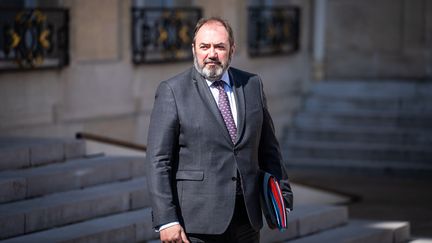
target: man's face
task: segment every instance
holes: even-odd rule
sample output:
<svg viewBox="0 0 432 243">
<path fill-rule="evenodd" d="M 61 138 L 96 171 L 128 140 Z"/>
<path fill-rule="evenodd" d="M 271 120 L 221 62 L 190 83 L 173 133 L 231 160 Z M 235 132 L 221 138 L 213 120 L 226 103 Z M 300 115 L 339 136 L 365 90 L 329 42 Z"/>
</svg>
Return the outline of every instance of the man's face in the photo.
<svg viewBox="0 0 432 243">
<path fill-rule="evenodd" d="M 194 59 L 194 64 L 199 73 L 209 80 L 212 81 L 220 80 L 224 72 L 229 66 L 234 49 L 234 46 L 230 46 L 228 33 L 227 32 L 223 25 L 218 22 L 210 22 L 203 25 L 198 31 L 196 35 L 195 42 L 192 47 Z"/>
</svg>

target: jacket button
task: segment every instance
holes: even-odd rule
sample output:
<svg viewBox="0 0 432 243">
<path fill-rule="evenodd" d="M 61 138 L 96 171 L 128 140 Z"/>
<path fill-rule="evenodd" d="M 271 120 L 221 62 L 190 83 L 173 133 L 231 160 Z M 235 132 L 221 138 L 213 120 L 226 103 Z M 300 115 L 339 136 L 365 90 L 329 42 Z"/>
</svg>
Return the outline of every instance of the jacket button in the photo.
<svg viewBox="0 0 432 243">
<path fill-rule="evenodd" d="M 234 155 L 237 155 L 238 154 L 237 150 L 232 151 L 234 152 Z"/>
<path fill-rule="evenodd" d="M 233 180 L 231 181 L 236 181 L 238 179 L 235 177 L 230 178 Z"/>
</svg>

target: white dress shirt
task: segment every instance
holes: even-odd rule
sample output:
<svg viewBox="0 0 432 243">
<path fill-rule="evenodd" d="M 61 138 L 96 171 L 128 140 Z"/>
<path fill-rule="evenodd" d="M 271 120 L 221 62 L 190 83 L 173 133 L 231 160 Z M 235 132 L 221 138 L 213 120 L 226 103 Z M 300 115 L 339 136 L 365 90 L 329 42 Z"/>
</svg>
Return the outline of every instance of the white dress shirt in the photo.
<svg viewBox="0 0 432 243">
<path fill-rule="evenodd" d="M 238 121 L 237 112 L 237 108 L 234 94 L 231 83 L 230 78 L 227 71 L 225 71 L 221 79 L 221 80 L 225 82 L 224 89 L 227 94 L 231 110 L 235 124 L 238 128 L 238 126 L 237 119 Z M 215 87 L 212 85 L 212 81 L 206 80 L 206 81 L 215 100 L 218 105 L 219 97 L 219 90 Z"/>
</svg>

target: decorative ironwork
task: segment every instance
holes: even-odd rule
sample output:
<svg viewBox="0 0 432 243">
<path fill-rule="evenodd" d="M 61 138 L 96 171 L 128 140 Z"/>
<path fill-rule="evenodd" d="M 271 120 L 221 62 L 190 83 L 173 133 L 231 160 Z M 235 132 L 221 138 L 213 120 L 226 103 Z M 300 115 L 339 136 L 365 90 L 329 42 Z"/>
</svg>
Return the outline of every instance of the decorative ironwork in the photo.
<svg viewBox="0 0 432 243">
<path fill-rule="evenodd" d="M 249 21 L 248 32 L 248 52 L 251 57 L 286 54 L 293 53 L 299 49 L 300 14 L 300 9 L 297 7 L 250 7 L 248 17 Z"/>
<path fill-rule="evenodd" d="M 187 60 L 192 60 L 192 55 L 191 46 L 195 24 L 201 17 L 201 9 L 197 8 L 132 8 L 132 56 L 134 64 L 145 63 L 167 62 Z"/>
<path fill-rule="evenodd" d="M 0 9 L 0 70 L 15 69 L 22 69 L 45 68 L 62 67 L 68 64 L 69 59 L 68 48 L 69 50 L 68 25 L 69 18 L 67 10 L 63 9 Z"/>
</svg>

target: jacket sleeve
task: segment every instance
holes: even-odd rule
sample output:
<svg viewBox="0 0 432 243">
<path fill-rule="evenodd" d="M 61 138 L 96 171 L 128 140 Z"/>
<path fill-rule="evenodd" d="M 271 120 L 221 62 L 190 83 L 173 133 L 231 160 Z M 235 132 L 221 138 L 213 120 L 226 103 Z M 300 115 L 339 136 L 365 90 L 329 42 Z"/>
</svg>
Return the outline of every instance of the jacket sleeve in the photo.
<svg viewBox="0 0 432 243">
<path fill-rule="evenodd" d="M 276 137 L 273 122 L 268 110 L 265 95 L 263 90 L 262 81 L 258 80 L 260 81 L 261 98 L 263 110 L 263 119 L 261 135 L 259 147 L 259 152 L 258 157 L 261 169 L 272 174 L 278 178 L 281 188 L 284 199 L 285 199 L 286 207 L 291 210 L 293 209 L 293 195 L 291 187 L 289 182 L 288 175 L 284 166 L 279 144 Z"/>
<path fill-rule="evenodd" d="M 177 199 L 173 196 L 173 192 L 176 192 L 175 184 L 175 175 L 173 175 L 173 166 L 175 166 L 178 147 L 178 141 L 179 127 L 177 111 L 174 95 L 171 88 L 166 82 L 162 82 L 159 86 L 156 92 L 154 106 L 151 114 L 148 137 L 147 148 L 147 168 L 146 172 L 148 183 L 153 216 L 153 227 L 157 228 L 161 225 L 175 221 L 179 221 L 177 213 L 178 204 Z"/>
</svg>

